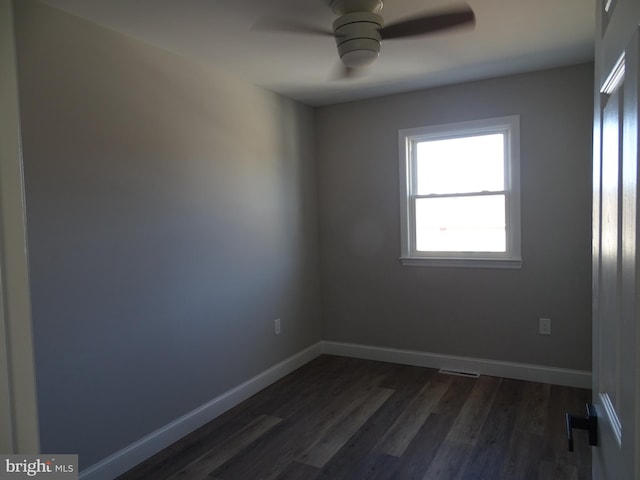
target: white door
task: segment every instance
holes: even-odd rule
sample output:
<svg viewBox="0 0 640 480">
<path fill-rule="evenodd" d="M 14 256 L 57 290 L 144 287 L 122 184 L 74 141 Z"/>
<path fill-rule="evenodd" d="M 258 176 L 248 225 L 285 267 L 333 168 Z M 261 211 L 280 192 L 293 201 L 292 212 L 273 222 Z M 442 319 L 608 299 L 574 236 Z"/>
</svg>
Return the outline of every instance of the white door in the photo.
<svg viewBox="0 0 640 480">
<path fill-rule="evenodd" d="M 638 227 L 640 211 L 638 207 L 638 131 L 639 123 L 640 0 L 598 0 L 596 24 L 593 207 L 593 397 L 599 419 L 599 446 L 593 449 L 593 478 L 601 480 L 640 479 L 640 351 L 640 315 L 640 256 Z"/>
</svg>

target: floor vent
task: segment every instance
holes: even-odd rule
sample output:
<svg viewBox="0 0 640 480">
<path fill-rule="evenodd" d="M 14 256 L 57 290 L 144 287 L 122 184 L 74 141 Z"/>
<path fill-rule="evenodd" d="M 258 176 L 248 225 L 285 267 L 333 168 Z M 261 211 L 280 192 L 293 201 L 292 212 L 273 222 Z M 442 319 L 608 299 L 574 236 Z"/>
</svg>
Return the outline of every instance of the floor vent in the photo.
<svg viewBox="0 0 640 480">
<path fill-rule="evenodd" d="M 473 378 L 479 378 L 480 374 L 476 372 L 469 372 L 456 370 L 444 369 L 444 368 L 439 370 L 439 373 L 444 374 L 459 376 Z"/>
</svg>

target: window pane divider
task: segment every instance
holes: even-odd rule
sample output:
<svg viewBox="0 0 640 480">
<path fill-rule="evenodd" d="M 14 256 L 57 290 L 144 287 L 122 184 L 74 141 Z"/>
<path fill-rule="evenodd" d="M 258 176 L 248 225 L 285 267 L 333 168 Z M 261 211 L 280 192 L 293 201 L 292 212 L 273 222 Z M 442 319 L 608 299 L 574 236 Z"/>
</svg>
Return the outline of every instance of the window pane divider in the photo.
<svg viewBox="0 0 640 480">
<path fill-rule="evenodd" d="M 442 198 L 465 197 L 490 196 L 503 195 L 507 194 L 505 190 L 501 190 L 499 191 L 486 191 L 476 192 L 454 193 L 435 194 L 419 195 L 415 195 L 414 198 L 417 199 Z"/>
</svg>

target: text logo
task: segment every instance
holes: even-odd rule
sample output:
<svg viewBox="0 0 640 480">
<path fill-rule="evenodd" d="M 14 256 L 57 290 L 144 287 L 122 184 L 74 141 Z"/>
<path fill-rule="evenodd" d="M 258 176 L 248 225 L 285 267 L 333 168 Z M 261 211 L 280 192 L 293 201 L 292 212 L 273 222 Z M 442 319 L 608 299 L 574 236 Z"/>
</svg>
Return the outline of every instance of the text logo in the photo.
<svg viewBox="0 0 640 480">
<path fill-rule="evenodd" d="M 38 479 L 57 480 L 78 480 L 78 455 L 0 455 L 0 480 Z"/>
</svg>

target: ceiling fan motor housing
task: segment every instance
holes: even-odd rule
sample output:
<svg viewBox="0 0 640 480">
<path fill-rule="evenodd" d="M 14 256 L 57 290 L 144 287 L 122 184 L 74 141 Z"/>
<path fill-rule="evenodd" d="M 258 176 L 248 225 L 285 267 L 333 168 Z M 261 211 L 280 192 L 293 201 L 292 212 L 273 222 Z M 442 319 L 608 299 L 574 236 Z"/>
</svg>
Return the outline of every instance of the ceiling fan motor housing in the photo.
<svg viewBox="0 0 640 480">
<path fill-rule="evenodd" d="M 325 0 L 325 2 L 329 4 L 335 14 L 342 15 L 349 13 L 362 12 L 378 13 L 383 7 L 383 0 Z"/>
<path fill-rule="evenodd" d="M 379 30 L 383 25 L 383 18 L 375 13 L 365 12 L 354 12 L 342 15 L 334 21 L 333 26 L 334 33 L 339 54 L 342 61 L 347 67 L 355 68 L 368 65 L 375 61 L 380 53 L 381 37 Z"/>
</svg>

